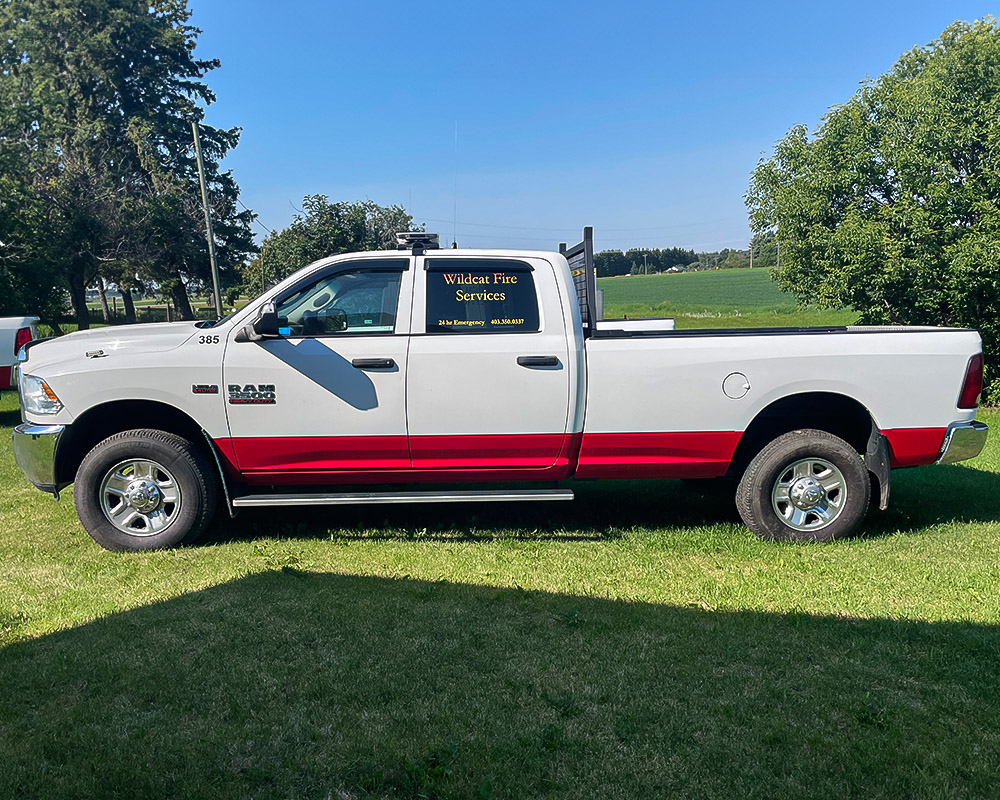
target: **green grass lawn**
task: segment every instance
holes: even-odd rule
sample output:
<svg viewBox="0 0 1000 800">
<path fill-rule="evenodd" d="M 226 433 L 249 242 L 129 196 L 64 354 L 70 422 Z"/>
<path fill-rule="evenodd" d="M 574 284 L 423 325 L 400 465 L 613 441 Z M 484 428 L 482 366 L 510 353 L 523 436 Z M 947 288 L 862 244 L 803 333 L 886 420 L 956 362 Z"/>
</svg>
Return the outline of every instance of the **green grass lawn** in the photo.
<svg viewBox="0 0 1000 800">
<path fill-rule="evenodd" d="M 674 317 L 678 328 L 686 328 L 820 326 L 854 324 L 858 315 L 850 311 L 832 311 L 798 307 L 794 296 L 780 291 L 770 277 L 769 269 L 734 269 L 644 276 L 628 276 L 598 279 L 598 287 L 604 290 L 606 318 Z"/>
<path fill-rule="evenodd" d="M 731 505 L 673 482 L 579 483 L 576 503 L 258 511 L 217 523 L 206 545 L 132 556 L 101 551 L 77 524 L 68 491 L 58 504 L 31 487 L 14 466 L 9 445 L 0 450 L 0 797 L 367 798 L 558 798 L 995 797 L 1000 758 L 1000 445 L 995 441 L 970 465 L 895 472 L 891 510 L 871 513 L 864 537 L 820 547 L 759 543 L 739 522 Z M 14 393 L 0 394 L 0 437 L 18 420 Z M 986 411 L 980 417 L 998 427 L 1000 414 Z"/>
</svg>

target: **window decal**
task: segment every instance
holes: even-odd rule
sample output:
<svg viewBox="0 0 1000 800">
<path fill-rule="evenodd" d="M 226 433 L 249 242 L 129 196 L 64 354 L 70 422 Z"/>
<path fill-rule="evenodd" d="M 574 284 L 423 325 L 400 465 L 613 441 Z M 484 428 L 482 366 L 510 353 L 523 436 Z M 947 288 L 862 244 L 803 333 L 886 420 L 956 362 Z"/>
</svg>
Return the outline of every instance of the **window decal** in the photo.
<svg viewBox="0 0 1000 800">
<path fill-rule="evenodd" d="M 531 267 L 523 262 L 479 259 L 429 259 L 426 272 L 427 288 L 426 329 L 429 333 L 534 332 L 539 330 L 538 306 Z"/>
</svg>

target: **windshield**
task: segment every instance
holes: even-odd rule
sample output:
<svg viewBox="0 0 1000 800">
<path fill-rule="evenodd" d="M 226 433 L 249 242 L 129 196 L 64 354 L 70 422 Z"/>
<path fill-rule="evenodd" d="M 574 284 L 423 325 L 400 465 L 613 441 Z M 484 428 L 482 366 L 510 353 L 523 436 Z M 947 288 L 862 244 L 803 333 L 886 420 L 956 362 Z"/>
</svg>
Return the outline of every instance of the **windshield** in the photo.
<svg viewBox="0 0 1000 800">
<path fill-rule="evenodd" d="M 196 327 L 201 328 L 210 328 L 229 321 L 238 311 L 241 311 L 244 306 L 234 309 L 220 319 L 215 319 L 203 320 L 196 323 Z"/>
</svg>

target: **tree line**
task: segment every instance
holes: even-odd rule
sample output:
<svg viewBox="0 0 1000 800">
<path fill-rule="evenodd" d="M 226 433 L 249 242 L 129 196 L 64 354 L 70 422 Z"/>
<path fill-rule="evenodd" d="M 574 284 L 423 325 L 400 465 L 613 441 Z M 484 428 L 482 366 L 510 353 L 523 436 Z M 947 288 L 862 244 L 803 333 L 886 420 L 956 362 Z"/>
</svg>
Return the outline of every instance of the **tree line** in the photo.
<svg viewBox="0 0 1000 800">
<path fill-rule="evenodd" d="M 725 248 L 719 251 L 701 252 L 678 247 L 664 248 L 631 248 L 625 251 L 609 250 L 598 252 L 594 257 L 597 277 L 605 277 L 661 273 L 673 269 L 688 271 L 719 269 L 745 268 L 751 266 L 751 249 L 753 253 L 753 267 L 776 267 L 778 259 L 776 238 L 773 232 L 768 231 L 754 236 L 746 250 Z"/>
</svg>

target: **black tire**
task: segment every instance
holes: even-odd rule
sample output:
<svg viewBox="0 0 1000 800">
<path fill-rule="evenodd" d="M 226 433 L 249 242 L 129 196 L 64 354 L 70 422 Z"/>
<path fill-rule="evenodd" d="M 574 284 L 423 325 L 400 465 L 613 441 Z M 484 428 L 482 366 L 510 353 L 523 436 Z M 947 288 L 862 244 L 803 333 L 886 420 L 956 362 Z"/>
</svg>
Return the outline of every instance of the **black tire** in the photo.
<svg viewBox="0 0 1000 800">
<path fill-rule="evenodd" d="M 91 537 L 104 548 L 113 551 L 135 551 L 168 548 L 193 541 L 204 532 L 216 509 L 217 479 L 207 456 L 188 441 L 171 433 L 150 429 L 136 429 L 118 433 L 99 443 L 84 459 L 76 475 L 74 491 L 74 503 L 81 522 Z M 105 511 L 107 497 L 113 500 L 124 481 L 133 488 L 145 473 L 126 462 L 155 465 L 146 469 L 153 484 L 153 497 L 146 506 L 152 509 L 147 513 L 138 513 L 122 498 L 121 505 Z M 120 521 L 125 522 L 130 515 L 135 516 L 132 526 L 113 524 L 111 517 L 120 507 Z M 163 500 L 176 494 L 176 502 L 168 503 Z"/>
<path fill-rule="evenodd" d="M 861 457 L 846 441 L 822 430 L 804 429 L 790 432 L 775 439 L 760 451 L 745 471 L 736 492 L 736 503 L 740 516 L 753 533 L 765 540 L 825 542 L 849 536 L 856 531 L 867 511 L 871 492 L 870 477 Z M 813 488 L 824 481 L 834 487 L 842 482 L 844 488 Z M 823 497 L 814 507 L 808 508 L 816 493 Z M 793 465 L 800 465 L 799 473 L 793 473 Z M 809 465 L 810 459 L 815 459 L 817 464 Z M 791 499 L 797 496 L 801 506 Z M 819 470 L 824 464 L 831 469 Z M 837 469 L 844 481 L 838 480 Z"/>
</svg>

